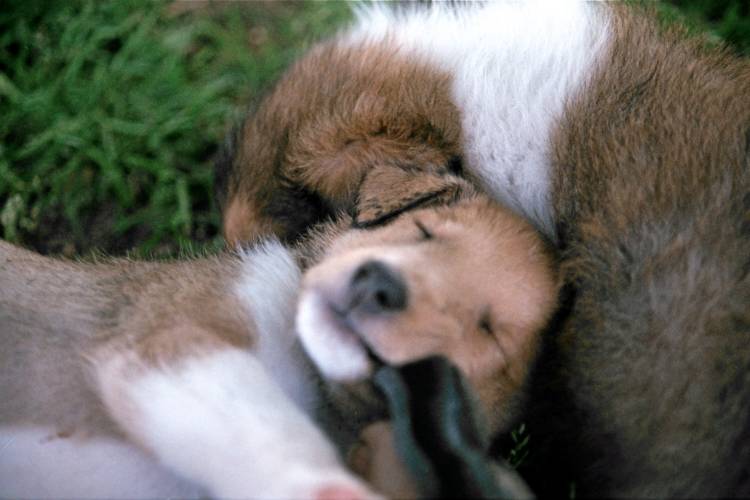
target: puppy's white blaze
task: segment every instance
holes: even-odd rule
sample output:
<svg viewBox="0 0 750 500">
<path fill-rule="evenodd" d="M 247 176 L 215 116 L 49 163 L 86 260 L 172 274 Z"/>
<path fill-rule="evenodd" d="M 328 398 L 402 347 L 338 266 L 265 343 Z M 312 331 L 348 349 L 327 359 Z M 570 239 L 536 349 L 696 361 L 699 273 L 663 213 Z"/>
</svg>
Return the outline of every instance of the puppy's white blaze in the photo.
<svg viewBox="0 0 750 500">
<path fill-rule="evenodd" d="M 359 482 L 347 473 L 339 464 L 335 450 L 318 429 L 284 394 L 252 355 L 236 350 L 216 353 L 204 358 L 184 360 L 181 365 L 167 371 L 150 371 L 128 386 L 128 397 L 137 411 L 138 419 L 134 424 L 138 439 L 165 463 L 181 474 L 197 481 L 208 488 L 213 495 L 223 498 L 292 498 L 309 497 L 320 488 L 334 483 L 361 489 Z"/>
<path fill-rule="evenodd" d="M 532 221 L 550 237 L 554 236 L 550 195 L 550 139 L 566 105 L 580 91 L 592 73 L 610 38 L 606 6 L 580 2 L 553 1 L 533 2 L 488 2 L 454 9 L 438 2 L 428 9 L 408 9 L 400 11 L 379 4 L 357 9 L 358 24 L 346 40 L 350 43 L 395 41 L 402 53 L 433 65 L 453 76 L 453 98 L 461 111 L 464 148 L 464 166 L 492 195 Z"/>
<path fill-rule="evenodd" d="M 277 240 L 271 239 L 242 252 L 243 266 L 242 274 L 236 286 L 236 293 L 247 307 L 249 317 L 247 321 L 253 321 L 257 327 L 258 345 L 254 353 L 260 361 L 288 396 L 309 413 L 313 412 L 316 402 L 317 388 L 315 384 L 316 377 L 313 369 L 298 343 L 294 330 L 294 314 L 301 278 L 301 271 L 290 251 Z"/>
<path fill-rule="evenodd" d="M 121 498 L 125 499 L 178 497 L 183 498 L 205 498 L 205 492 L 179 478 L 175 474 L 156 463 L 153 458 L 130 444 L 110 438 L 49 438 L 57 432 L 52 428 L 0 426 L 0 498 Z"/>
<path fill-rule="evenodd" d="M 371 365 L 364 348 L 359 340 L 351 333 L 342 331 L 333 318 L 324 300 L 316 292 L 305 292 L 301 298 L 297 314 L 296 328 L 305 349 L 320 371 L 327 378 L 342 382 L 359 380 L 368 376 L 371 370 Z"/>
</svg>

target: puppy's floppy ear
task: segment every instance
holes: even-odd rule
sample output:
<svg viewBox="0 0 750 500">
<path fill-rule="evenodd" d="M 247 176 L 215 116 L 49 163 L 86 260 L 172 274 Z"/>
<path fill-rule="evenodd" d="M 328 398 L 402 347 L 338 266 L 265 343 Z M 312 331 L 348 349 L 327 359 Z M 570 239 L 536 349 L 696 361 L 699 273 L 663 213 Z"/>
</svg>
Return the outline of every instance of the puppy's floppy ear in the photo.
<svg viewBox="0 0 750 500">
<path fill-rule="evenodd" d="M 418 169 L 407 169 L 391 166 L 382 166 L 370 170 L 361 183 L 354 209 L 353 226 L 361 228 L 365 228 L 383 224 L 403 213 L 410 210 L 427 206 L 449 204 L 475 192 L 470 184 L 457 176 Z"/>
</svg>

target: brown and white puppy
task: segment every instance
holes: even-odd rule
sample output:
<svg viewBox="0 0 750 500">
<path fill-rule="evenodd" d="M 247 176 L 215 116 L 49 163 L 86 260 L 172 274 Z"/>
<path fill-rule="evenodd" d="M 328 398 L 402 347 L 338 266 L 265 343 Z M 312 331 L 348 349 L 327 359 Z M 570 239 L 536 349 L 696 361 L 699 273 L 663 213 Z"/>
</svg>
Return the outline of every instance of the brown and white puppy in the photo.
<svg viewBox="0 0 750 500">
<path fill-rule="evenodd" d="M 363 498 L 373 493 L 341 465 L 331 438 L 341 451 L 347 449 L 363 426 L 383 413 L 367 379 L 372 369 L 368 352 L 386 362 L 403 362 L 433 353 L 445 353 L 466 371 L 485 408 L 493 413 L 492 429 L 507 425 L 516 407 L 539 342 L 539 333 L 556 305 L 557 283 L 551 254 L 532 227 L 518 217 L 456 179 L 442 179 L 442 187 L 409 212 L 397 215 L 394 206 L 373 201 L 360 213 L 359 225 L 368 225 L 367 212 L 391 218 L 374 229 L 349 229 L 347 218 L 318 230 L 295 251 L 271 239 L 239 253 L 179 262 L 138 262 L 123 260 L 83 263 L 46 258 L 0 241 L 0 448 L 0 497 L 102 497 L 211 496 L 239 498 Z M 302 343 L 324 378 L 319 378 L 297 340 L 293 323 L 300 283 L 303 293 L 297 316 Z M 450 190 L 451 198 L 429 206 Z"/>
<path fill-rule="evenodd" d="M 432 173 L 459 171 L 530 221 L 563 249 L 567 285 L 571 292 L 570 315 L 550 345 L 530 414 L 539 463 L 548 455 L 552 462 L 536 486 L 544 493 L 567 495 L 572 480 L 579 495 L 642 497 L 750 495 L 750 349 L 746 340 L 750 330 L 750 63 L 686 35 L 678 28 L 665 28 L 637 5 L 604 3 L 532 2 L 492 2 L 484 4 L 397 9 L 376 5 L 361 9 L 355 27 L 315 47 L 294 65 L 238 131 L 219 167 L 223 186 L 225 235 L 233 242 L 269 232 L 293 240 L 306 226 L 331 212 L 356 205 L 358 191 L 374 169 L 389 168 Z"/>
<path fill-rule="evenodd" d="M 0 455 L 0 496 L 12 498 L 135 498 L 211 496 L 225 498 L 323 498 L 331 491 L 347 491 L 349 496 L 366 497 L 368 490 L 341 465 L 334 447 L 308 416 L 321 411 L 321 422 L 325 425 L 327 404 L 319 397 L 319 381 L 296 343 L 292 319 L 301 272 L 292 254 L 277 242 L 269 241 L 241 254 L 169 263 L 118 261 L 83 263 L 50 259 L 0 241 L 0 329 L 2 344 L 0 359 L 0 424 L 3 451 Z"/>
</svg>

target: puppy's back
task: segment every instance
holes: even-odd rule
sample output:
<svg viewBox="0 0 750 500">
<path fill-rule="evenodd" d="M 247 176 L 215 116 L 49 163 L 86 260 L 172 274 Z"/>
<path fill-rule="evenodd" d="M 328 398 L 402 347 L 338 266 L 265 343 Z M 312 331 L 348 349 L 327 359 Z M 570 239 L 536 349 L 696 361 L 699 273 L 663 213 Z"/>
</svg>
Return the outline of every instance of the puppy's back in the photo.
<svg viewBox="0 0 750 500">
<path fill-rule="evenodd" d="M 554 410 L 565 417 L 567 428 L 561 432 L 553 418 L 541 423 L 551 434 L 576 438 L 557 449 L 575 451 L 575 455 L 559 462 L 583 467 L 588 491 L 631 497 L 707 496 L 747 494 L 748 431 L 750 352 L 747 345 L 750 321 L 750 280 L 748 276 L 750 161 L 750 64 L 718 49 L 711 49 L 677 31 L 663 30 L 655 21 L 617 6 L 612 14 L 613 40 L 596 74 L 578 98 L 569 104 L 554 144 L 554 198 L 560 240 L 565 249 L 567 278 L 578 289 L 572 315 L 557 347 L 566 369 L 558 371 L 570 411 Z"/>
<path fill-rule="evenodd" d="M 88 382 L 81 356 L 94 333 L 106 321 L 98 311 L 105 310 L 106 294 L 97 293 L 96 278 L 84 268 L 74 263 L 59 261 L 43 257 L 4 242 L 0 242 L 0 336 L 2 343 L 0 358 L 0 424 L 12 424 L 18 422 L 47 424 L 54 423 L 63 428 L 77 421 L 94 419 L 103 421 L 103 413 L 97 410 L 97 399 Z M 59 418 L 64 415 L 69 422 L 60 422 Z"/>
<path fill-rule="evenodd" d="M 131 346 L 147 336 L 157 336 L 177 325 L 188 325 L 182 331 L 209 332 L 211 336 L 202 339 L 165 335 L 157 350 L 142 353 L 145 359 L 168 360 L 187 350 L 213 343 L 227 343 L 238 346 L 249 346 L 253 341 L 255 325 L 248 318 L 246 308 L 233 289 L 242 267 L 241 260 L 235 256 L 211 257 L 173 262 L 141 262 L 124 259 L 107 259 L 100 262 L 79 262 L 45 257 L 0 241 L 0 337 L 3 341 L 0 354 L 0 424 L 18 422 L 51 425 L 66 433 L 81 427 L 115 433 L 101 403 L 94 377 L 94 358 Z"/>
</svg>

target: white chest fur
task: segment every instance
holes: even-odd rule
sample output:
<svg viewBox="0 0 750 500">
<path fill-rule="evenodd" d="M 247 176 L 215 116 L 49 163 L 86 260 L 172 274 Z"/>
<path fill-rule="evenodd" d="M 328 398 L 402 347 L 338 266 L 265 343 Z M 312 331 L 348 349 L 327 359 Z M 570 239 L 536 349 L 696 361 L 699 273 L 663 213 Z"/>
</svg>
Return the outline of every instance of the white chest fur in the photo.
<svg viewBox="0 0 750 500">
<path fill-rule="evenodd" d="M 609 35 L 606 7 L 579 2 L 490 2 L 469 8 L 455 9 L 438 4 L 429 9 L 411 9 L 400 13 L 378 5 L 359 11 L 359 22 L 348 38 L 351 42 L 394 40 L 406 56 L 416 56 L 453 76 L 453 97 L 461 112 L 465 168 L 495 197 L 534 223 L 549 236 L 553 236 L 553 217 L 550 200 L 550 138 L 566 104 L 579 90 L 593 70 L 597 57 L 606 46 Z"/>
</svg>

